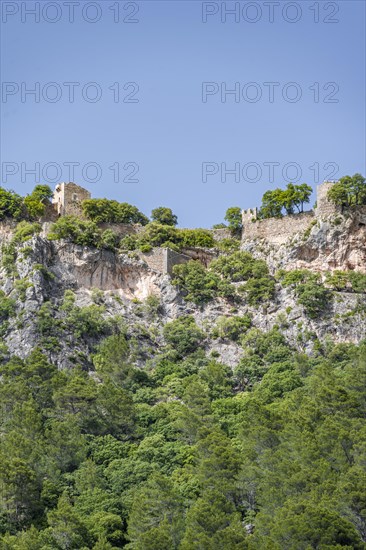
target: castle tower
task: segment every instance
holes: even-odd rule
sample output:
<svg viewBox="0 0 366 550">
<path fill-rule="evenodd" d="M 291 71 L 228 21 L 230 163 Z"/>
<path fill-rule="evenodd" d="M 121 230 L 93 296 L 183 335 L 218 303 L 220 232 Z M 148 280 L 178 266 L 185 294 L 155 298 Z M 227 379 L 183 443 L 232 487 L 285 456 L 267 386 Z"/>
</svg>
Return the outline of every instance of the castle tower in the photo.
<svg viewBox="0 0 366 550">
<path fill-rule="evenodd" d="M 72 215 L 80 217 L 82 214 L 81 202 L 91 198 L 91 193 L 82 187 L 72 182 L 67 183 L 63 182 L 56 185 L 52 199 L 52 203 L 59 216 Z"/>
<path fill-rule="evenodd" d="M 258 212 L 257 208 L 253 208 L 246 210 L 242 210 L 242 222 L 243 228 L 250 223 L 258 219 L 257 218 Z"/>
<path fill-rule="evenodd" d="M 326 181 L 321 184 L 317 186 L 317 204 L 315 212 L 317 218 L 326 218 L 330 216 L 334 215 L 338 212 L 340 212 L 340 208 L 335 205 L 330 201 L 328 200 L 327 195 L 330 188 L 334 185 L 335 181 Z"/>
</svg>

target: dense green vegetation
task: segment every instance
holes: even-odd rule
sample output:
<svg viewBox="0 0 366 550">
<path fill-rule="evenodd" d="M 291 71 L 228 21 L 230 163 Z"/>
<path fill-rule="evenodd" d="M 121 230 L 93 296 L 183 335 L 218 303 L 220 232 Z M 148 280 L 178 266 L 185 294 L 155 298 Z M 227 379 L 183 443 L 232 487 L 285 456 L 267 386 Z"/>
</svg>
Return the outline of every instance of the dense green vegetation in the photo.
<svg viewBox="0 0 366 550">
<path fill-rule="evenodd" d="M 175 226 L 177 225 L 178 221 L 177 216 L 173 213 L 171 209 L 166 207 L 160 207 L 153 209 L 151 213 L 151 217 L 152 221 L 157 222 L 164 225 Z"/>
<path fill-rule="evenodd" d="M 51 240 L 65 239 L 79 245 L 93 247 L 108 249 L 115 251 L 118 249 L 119 242 L 119 238 L 113 230 L 109 229 L 104 230 L 100 229 L 96 223 L 92 221 L 84 220 L 75 216 L 62 216 L 52 226 L 51 231 L 47 237 Z"/>
<path fill-rule="evenodd" d="M 291 287 L 293 288 L 299 304 L 303 306 L 305 311 L 309 317 L 315 319 L 323 313 L 324 314 L 330 305 L 332 298 L 332 294 L 324 285 L 321 281 L 320 274 L 311 272 L 307 270 L 296 270 L 287 272 L 283 271 L 278 272 L 277 275 L 284 287 Z"/>
<path fill-rule="evenodd" d="M 289 183 L 284 190 L 279 188 L 265 192 L 262 198 L 262 204 L 259 213 L 259 218 L 282 217 L 283 213 L 290 214 L 299 213 L 303 212 L 304 204 L 309 202 L 312 191 L 312 187 L 306 184 L 296 185 Z"/>
<path fill-rule="evenodd" d="M 53 193 L 50 187 L 46 185 L 36 185 L 32 193 L 24 198 L 13 191 L 0 187 L 0 220 L 8 219 L 21 220 L 38 220 L 45 212 L 46 207 Z"/>
<path fill-rule="evenodd" d="M 43 213 L 50 195 L 46 186 L 38 186 L 26 199 L 0 189 L 0 216 L 20 220 L 10 241 L 2 249 L 2 264 L 9 279 L 0 296 L 0 549 L 8 550 L 236 550 L 366 550 L 366 398 L 366 344 L 337 344 L 328 337 L 321 341 L 308 330 L 298 331 L 297 338 L 287 339 L 291 306 L 263 331 L 258 327 L 257 312 L 265 313 L 280 295 L 294 298 L 307 319 L 329 318 L 336 299 L 343 299 L 335 291 L 366 293 L 366 276 L 360 273 L 336 271 L 324 278 L 307 270 L 270 272 L 266 263 L 241 250 L 234 238 L 216 243 L 208 230 L 177 229 L 175 215 L 166 207 L 154 209 L 151 223 L 133 206 L 104 199 L 85 201 L 84 211 L 89 219 L 63 216 L 52 227 L 51 239 L 66 239 L 79 245 L 119 251 L 149 251 L 154 246 L 219 248 L 222 253 L 206 267 L 196 260 L 174 267 L 173 282 L 189 304 L 178 302 L 178 317 L 167 322 L 166 305 L 154 294 L 141 303 L 136 299 L 120 309 L 125 317 L 114 314 L 122 298 L 93 289 L 87 306 L 69 289 L 62 294 L 57 284 L 26 312 L 23 303 L 33 282 L 16 272 L 15 261 L 34 254 L 28 241 L 42 230 L 37 220 Z M 24 321 L 38 343 L 25 360 L 10 354 L 4 341 L 11 324 L 21 327 Z M 289 186 L 285 212 L 302 211 L 308 190 L 301 186 Z M 120 239 L 112 230 L 99 227 L 102 222 L 144 224 L 142 232 Z M 241 223 L 240 209 L 232 207 L 225 218 L 234 235 Z M 56 275 L 40 263 L 30 268 L 51 283 Z M 237 349 L 237 360 L 225 364 L 218 349 Z M 276 212 L 274 196 L 266 198 L 267 214 Z M 361 295 L 354 301 L 364 308 Z M 206 303 L 211 316 L 201 311 Z M 67 358 L 67 369 L 58 360 Z"/>
<path fill-rule="evenodd" d="M 200 247 L 211 248 L 215 246 L 214 238 L 209 230 L 201 229 L 179 229 L 170 224 L 154 222 L 149 223 L 138 235 L 130 235 L 122 239 L 120 246 L 122 250 L 140 250 L 143 252 L 148 252 L 154 247 L 167 247 L 172 249 L 178 251 L 185 247 Z"/>
<path fill-rule="evenodd" d="M 357 173 L 352 176 L 344 176 L 329 189 L 328 194 L 328 198 L 338 206 L 342 207 L 347 207 L 361 205 L 366 205 L 366 179 L 361 174 Z"/>
<path fill-rule="evenodd" d="M 145 225 L 149 222 L 148 218 L 138 210 L 138 208 L 127 203 L 120 203 L 116 200 L 102 199 L 87 199 L 82 202 L 82 209 L 84 216 L 90 220 L 97 223 L 124 223 L 126 224 L 137 223 Z"/>
<path fill-rule="evenodd" d="M 150 350 L 152 354 L 142 370 L 132 362 L 133 339 L 119 319 L 103 320 L 103 306 L 76 307 L 74 294 L 68 290 L 60 307 L 45 301 L 38 317 L 39 345 L 26 360 L 10 357 L 2 345 L 0 396 L 2 404 L 0 450 L 0 546 L 5 550 L 132 549 L 137 550 L 246 549 L 365 549 L 366 519 L 364 451 L 366 447 L 365 405 L 366 346 L 318 344 L 309 358 L 290 347 L 278 328 L 266 333 L 251 327 L 250 317 L 219 318 L 213 337 L 240 341 L 244 355 L 234 371 L 205 352 L 206 333 L 187 315 L 164 325 L 164 342 Z M 72 343 L 87 342 L 93 361 L 69 370 L 60 371 L 43 354 L 56 338 Z M 2 319 L 12 315 L 13 304 L 2 297 Z M 146 310 L 159 317 L 157 304 L 151 299 Z"/>
<path fill-rule="evenodd" d="M 275 282 L 269 273 L 268 267 L 264 261 L 254 259 L 252 255 L 246 252 L 238 251 L 231 254 L 223 255 L 212 261 L 207 269 L 196 262 L 192 261 L 185 264 L 174 266 L 173 271 L 174 275 L 173 284 L 179 286 L 186 294 L 186 299 L 198 305 L 208 302 L 218 297 L 225 297 L 235 301 L 240 300 L 242 296 L 247 299 L 249 303 L 253 305 L 270 300 L 273 296 L 275 291 Z M 234 283 L 241 283 L 239 286 Z"/>
</svg>

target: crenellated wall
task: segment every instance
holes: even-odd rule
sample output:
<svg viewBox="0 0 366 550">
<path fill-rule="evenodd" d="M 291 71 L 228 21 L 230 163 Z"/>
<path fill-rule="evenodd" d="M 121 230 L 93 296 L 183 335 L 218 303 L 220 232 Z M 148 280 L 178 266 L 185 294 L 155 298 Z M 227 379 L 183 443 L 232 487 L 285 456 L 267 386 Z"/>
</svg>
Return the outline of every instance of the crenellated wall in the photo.
<svg viewBox="0 0 366 550">
<path fill-rule="evenodd" d="M 336 214 L 341 211 L 334 204 L 327 199 L 327 194 L 334 182 L 325 182 L 317 187 L 317 205 L 314 211 L 313 210 L 299 214 L 287 215 L 281 218 L 272 218 L 257 220 L 258 212 L 256 208 L 246 210 L 242 212 L 242 219 L 243 225 L 242 240 L 250 240 L 263 239 L 272 244 L 279 245 L 285 243 L 294 236 L 307 230 L 312 222 L 317 219 L 325 219 Z"/>
</svg>

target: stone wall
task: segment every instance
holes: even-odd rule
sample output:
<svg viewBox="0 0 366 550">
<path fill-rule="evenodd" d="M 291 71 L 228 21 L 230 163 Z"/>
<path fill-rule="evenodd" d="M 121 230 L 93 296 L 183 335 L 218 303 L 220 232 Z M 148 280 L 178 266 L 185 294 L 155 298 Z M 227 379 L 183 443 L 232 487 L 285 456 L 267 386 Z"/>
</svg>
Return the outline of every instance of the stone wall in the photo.
<svg viewBox="0 0 366 550">
<path fill-rule="evenodd" d="M 166 249 L 162 248 L 154 248 L 150 252 L 144 253 L 139 253 L 139 257 L 152 269 L 161 273 L 166 273 Z"/>
<path fill-rule="evenodd" d="M 173 268 L 175 265 L 187 263 L 191 258 L 188 256 L 184 254 L 180 253 L 178 253 L 168 248 L 164 250 L 166 251 L 165 259 L 165 269 L 164 273 L 170 274 L 171 276 L 173 272 Z"/>
<path fill-rule="evenodd" d="M 53 197 L 52 202 L 59 216 L 72 215 L 82 217 L 82 210 L 81 205 L 83 201 L 91 198 L 91 193 L 87 190 L 79 186 L 72 182 L 61 183 L 56 186 Z"/>
<path fill-rule="evenodd" d="M 340 208 L 337 207 L 331 202 L 327 199 L 327 194 L 329 190 L 332 186 L 334 182 L 325 182 L 320 185 L 318 185 L 317 190 L 317 203 L 315 211 L 316 217 L 320 219 L 323 219 L 340 212 Z"/>
<path fill-rule="evenodd" d="M 151 251 L 147 253 L 139 253 L 140 258 L 152 269 L 161 273 L 166 274 L 172 275 L 173 269 L 175 265 L 187 263 L 191 258 L 187 255 L 180 253 L 174 251 L 168 248 L 160 248 L 156 247 Z"/>
<path fill-rule="evenodd" d="M 190 260 L 194 260 L 199 261 L 206 267 L 210 264 L 212 260 L 218 256 L 218 252 L 214 251 L 210 249 L 201 248 L 186 247 L 182 249 L 182 254 Z"/>
<path fill-rule="evenodd" d="M 327 194 L 329 190 L 335 182 L 333 181 L 327 181 L 317 186 L 317 205 L 315 211 L 306 212 L 299 214 L 287 215 L 282 218 L 270 218 L 262 220 L 257 220 L 258 212 L 257 208 L 246 210 L 242 212 L 243 231 L 242 236 L 242 240 L 246 240 L 265 239 L 268 243 L 278 245 L 284 243 L 293 236 L 306 230 L 313 219 L 325 219 L 340 213 L 340 209 L 327 199 Z"/>
<path fill-rule="evenodd" d="M 262 220 L 258 220 L 245 224 L 243 231 L 242 239 L 245 240 L 264 239 L 270 243 L 279 245 L 285 243 L 289 238 L 298 233 L 305 231 L 309 226 L 311 222 L 315 219 L 315 215 L 313 211 L 287 216 L 280 218 L 270 218 Z"/>
<path fill-rule="evenodd" d="M 221 241 L 225 239 L 229 239 L 233 238 L 233 236 L 231 230 L 228 228 L 223 228 L 221 229 L 215 229 L 211 230 L 212 235 L 215 240 L 220 242 Z"/>
<path fill-rule="evenodd" d="M 111 223 L 102 223 L 98 224 L 99 228 L 103 230 L 110 229 L 115 233 L 121 238 L 130 235 L 135 235 L 140 233 L 144 229 L 142 225 L 137 224 L 133 224 Z"/>
</svg>

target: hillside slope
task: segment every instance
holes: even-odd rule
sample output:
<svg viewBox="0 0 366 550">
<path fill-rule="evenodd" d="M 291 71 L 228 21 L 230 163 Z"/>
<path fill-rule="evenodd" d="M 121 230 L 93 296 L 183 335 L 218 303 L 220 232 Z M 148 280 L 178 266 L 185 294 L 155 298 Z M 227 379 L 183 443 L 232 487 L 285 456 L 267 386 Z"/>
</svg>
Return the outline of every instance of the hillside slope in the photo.
<svg viewBox="0 0 366 550">
<path fill-rule="evenodd" d="M 133 549 L 137 550 L 248 549 L 366 548 L 366 517 L 363 490 L 366 475 L 362 458 L 366 443 L 364 386 L 366 381 L 366 294 L 364 217 L 356 217 L 344 217 L 335 222 L 313 224 L 305 234 L 299 234 L 289 243 L 277 247 L 264 242 L 244 240 L 230 252 L 216 251 L 218 256 L 207 268 L 194 261 L 177 267 L 173 278 L 147 266 L 138 251 L 126 253 L 76 244 L 68 240 L 50 240 L 44 228 L 1 224 L 1 362 L 0 399 L 2 406 L 0 452 L 0 547 L 6 549 Z"/>
</svg>

